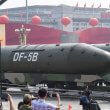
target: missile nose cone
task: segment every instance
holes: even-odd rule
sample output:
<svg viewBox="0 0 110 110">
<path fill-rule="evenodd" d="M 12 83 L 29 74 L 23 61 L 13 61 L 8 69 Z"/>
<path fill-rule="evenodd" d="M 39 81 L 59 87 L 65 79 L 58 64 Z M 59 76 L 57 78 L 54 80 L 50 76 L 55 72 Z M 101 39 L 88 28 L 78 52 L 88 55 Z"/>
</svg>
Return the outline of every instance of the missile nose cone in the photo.
<svg viewBox="0 0 110 110">
<path fill-rule="evenodd" d="M 87 44 L 78 44 L 74 49 L 73 56 L 70 55 L 69 62 L 70 62 L 70 66 L 73 66 L 74 69 L 72 69 L 78 73 L 83 74 L 101 74 L 107 72 L 105 71 L 110 71 L 109 64 L 110 66 L 110 53 L 101 49 L 97 48 Z M 78 70 L 79 68 L 79 72 Z M 71 58 L 72 57 L 74 58 Z"/>
<path fill-rule="evenodd" d="M 106 69 L 110 71 L 110 52 L 109 52 L 102 50 L 104 53 L 104 54 L 101 60 L 103 60 L 104 63 L 102 64 L 105 65 L 105 68 L 108 68 Z"/>
</svg>

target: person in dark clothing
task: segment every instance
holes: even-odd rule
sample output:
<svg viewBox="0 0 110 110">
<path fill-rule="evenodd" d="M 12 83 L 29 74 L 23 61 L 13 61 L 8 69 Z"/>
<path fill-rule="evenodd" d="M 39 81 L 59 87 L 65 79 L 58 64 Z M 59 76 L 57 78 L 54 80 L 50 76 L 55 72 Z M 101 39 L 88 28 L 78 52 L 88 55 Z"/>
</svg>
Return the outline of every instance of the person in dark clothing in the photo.
<svg viewBox="0 0 110 110">
<path fill-rule="evenodd" d="M 24 104 L 21 100 L 18 104 L 18 110 L 20 110 L 20 109 Z"/>
<path fill-rule="evenodd" d="M 90 102 L 91 98 L 90 95 L 92 92 L 93 91 L 89 90 L 88 85 L 85 90 L 84 91 L 84 92 Z"/>
<path fill-rule="evenodd" d="M 101 110 L 100 107 L 96 101 L 92 99 L 90 95 L 92 92 L 93 91 L 89 90 L 88 85 L 84 91 L 84 94 L 87 98 L 89 103 L 88 103 L 87 107 L 88 105 L 88 109 L 86 110 Z"/>
<path fill-rule="evenodd" d="M 83 92 L 80 98 L 80 105 L 82 105 L 83 110 L 90 110 L 89 107 L 90 102 L 85 94 L 85 92 Z"/>
</svg>

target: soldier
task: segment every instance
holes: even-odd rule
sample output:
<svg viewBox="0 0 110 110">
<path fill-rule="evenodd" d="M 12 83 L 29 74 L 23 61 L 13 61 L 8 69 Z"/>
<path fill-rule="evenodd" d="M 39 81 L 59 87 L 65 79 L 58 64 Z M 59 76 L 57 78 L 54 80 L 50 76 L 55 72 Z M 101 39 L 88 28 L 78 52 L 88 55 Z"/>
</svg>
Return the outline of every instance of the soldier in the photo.
<svg viewBox="0 0 110 110">
<path fill-rule="evenodd" d="M 23 26 L 19 29 L 15 29 L 15 32 L 19 33 L 19 41 L 21 45 L 26 45 L 27 41 L 27 33 L 31 31 L 32 30 L 24 28 L 24 25 L 21 25 Z"/>
</svg>

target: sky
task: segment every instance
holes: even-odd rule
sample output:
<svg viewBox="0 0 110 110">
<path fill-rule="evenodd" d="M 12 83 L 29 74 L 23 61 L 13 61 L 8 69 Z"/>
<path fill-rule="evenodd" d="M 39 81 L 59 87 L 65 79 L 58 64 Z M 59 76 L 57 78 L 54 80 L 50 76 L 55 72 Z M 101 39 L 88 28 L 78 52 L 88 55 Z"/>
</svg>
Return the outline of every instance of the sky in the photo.
<svg viewBox="0 0 110 110">
<path fill-rule="evenodd" d="M 91 7 L 94 2 L 94 7 L 98 7 L 101 3 L 101 7 L 105 8 L 109 8 L 110 0 L 28 0 L 28 4 L 29 6 L 34 5 L 57 5 L 64 4 L 72 6 L 76 6 L 77 2 L 79 7 L 80 5 L 81 7 L 84 6 L 85 2 L 86 3 L 86 7 Z M 27 0 L 7 0 L 4 4 L 0 6 L 0 9 L 12 8 L 16 7 L 20 7 L 25 6 L 25 1 Z"/>
</svg>

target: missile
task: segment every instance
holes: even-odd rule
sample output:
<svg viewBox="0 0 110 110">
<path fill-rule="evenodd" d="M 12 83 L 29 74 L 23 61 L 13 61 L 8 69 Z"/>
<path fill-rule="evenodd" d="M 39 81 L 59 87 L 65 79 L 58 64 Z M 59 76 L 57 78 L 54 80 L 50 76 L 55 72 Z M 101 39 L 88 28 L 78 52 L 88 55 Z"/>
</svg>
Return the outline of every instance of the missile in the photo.
<svg viewBox="0 0 110 110">
<path fill-rule="evenodd" d="M 34 45 L 28 45 L 20 46 L 22 45 L 16 46 L 2 46 L 1 49 L 1 70 L 2 72 L 21 73 L 41 73 L 62 74 L 97 74 L 108 73 L 110 70 L 109 66 L 110 64 L 110 53 L 108 52 L 91 45 L 83 43 L 66 43 L 64 44 L 52 44 Z"/>
<path fill-rule="evenodd" d="M 110 44 L 94 44 L 92 45 L 103 50 L 110 52 Z"/>
</svg>

